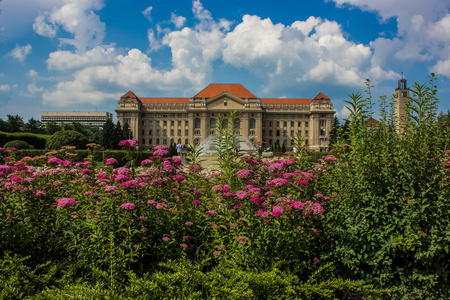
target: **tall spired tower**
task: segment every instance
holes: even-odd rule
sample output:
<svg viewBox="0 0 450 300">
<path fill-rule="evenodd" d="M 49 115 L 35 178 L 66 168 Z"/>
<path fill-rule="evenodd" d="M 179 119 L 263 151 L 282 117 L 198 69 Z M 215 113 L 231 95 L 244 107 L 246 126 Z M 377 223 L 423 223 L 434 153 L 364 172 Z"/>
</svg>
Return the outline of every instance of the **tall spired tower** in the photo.
<svg viewBox="0 0 450 300">
<path fill-rule="evenodd" d="M 405 78 L 404 80 L 402 75 L 402 79 L 398 80 L 398 87 L 395 91 L 396 99 L 396 108 L 397 128 L 397 132 L 399 133 L 403 133 L 405 124 L 406 124 L 406 104 L 409 100 L 409 88 L 407 88 L 406 80 Z"/>
</svg>

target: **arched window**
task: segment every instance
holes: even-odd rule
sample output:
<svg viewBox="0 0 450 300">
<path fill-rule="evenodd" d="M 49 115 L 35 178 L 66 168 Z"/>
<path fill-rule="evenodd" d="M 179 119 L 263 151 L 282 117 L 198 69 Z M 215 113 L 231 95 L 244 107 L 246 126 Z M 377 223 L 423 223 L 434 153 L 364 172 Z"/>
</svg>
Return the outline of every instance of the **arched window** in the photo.
<svg viewBox="0 0 450 300">
<path fill-rule="evenodd" d="M 237 118 L 235 120 L 234 128 L 236 129 L 240 129 L 240 120 L 241 119 Z"/>
<path fill-rule="evenodd" d="M 224 129 L 228 128 L 228 119 L 224 118 L 222 121 L 222 129 Z"/>
<path fill-rule="evenodd" d="M 197 129 L 201 128 L 201 120 L 200 118 L 196 118 L 194 124 L 194 128 Z"/>
<path fill-rule="evenodd" d="M 211 118 L 210 121 L 210 129 L 215 129 L 216 125 L 216 119 L 215 118 Z"/>
<path fill-rule="evenodd" d="M 256 120 L 253 118 L 252 117 L 249 121 L 249 128 L 251 129 L 255 129 L 256 127 Z"/>
</svg>

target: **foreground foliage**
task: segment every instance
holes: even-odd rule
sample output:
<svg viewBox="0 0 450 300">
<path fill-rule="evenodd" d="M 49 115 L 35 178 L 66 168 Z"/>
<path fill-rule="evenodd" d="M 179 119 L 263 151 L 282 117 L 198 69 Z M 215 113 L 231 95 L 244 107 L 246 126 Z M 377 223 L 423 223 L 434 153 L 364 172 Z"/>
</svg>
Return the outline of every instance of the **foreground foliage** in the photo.
<svg viewBox="0 0 450 300">
<path fill-rule="evenodd" d="M 117 167 L 117 159 L 108 158 L 98 165 L 95 145 L 91 145 L 91 155 L 80 162 L 70 146 L 39 157 L 16 160 L 12 149 L 0 149 L 0 237 L 0 266 L 1 298 L 12 299 L 145 299 L 202 298 L 299 299 L 438 299 L 448 298 L 449 253 L 450 153 L 445 134 L 436 134 L 436 105 L 435 92 L 432 84 L 414 88 L 403 133 L 398 134 L 393 109 L 384 97 L 381 102 L 382 124 L 377 128 L 367 128 L 365 120 L 371 112 L 371 100 L 355 93 L 349 103 L 351 110 L 347 138 L 339 136 L 334 154 L 324 157 L 319 164 L 312 165 L 299 135 L 295 141 L 298 153 L 265 161 L 253 156 L 238 157 L 234 150 L 236 146 L 235 113 L 228 116 L 231 122 L 221 122 L 221 134 L 216 140 L 219 156 L 217 170 L 205 170 L 199 165 L 201 149 L 190 147 L 188 164 L 183 165 L 178 157 L 169 157 L 169 146 L 156 146 L 152 155 L 137 166 L 136 140 L 125 140 L 120 143 L 127 150 L 125 167 Z"/>
</svg>

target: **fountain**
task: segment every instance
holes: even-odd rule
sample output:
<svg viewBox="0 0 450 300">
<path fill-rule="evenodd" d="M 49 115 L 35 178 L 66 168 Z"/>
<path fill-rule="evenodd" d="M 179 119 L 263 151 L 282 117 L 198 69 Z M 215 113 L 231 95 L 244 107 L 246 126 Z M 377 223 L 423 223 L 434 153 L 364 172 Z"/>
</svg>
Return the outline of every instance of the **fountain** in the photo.
<svg viewBox="0 0 450 300">
<path fill-rule="evenodd" d="M 199 148 L 202 148 L 201 156 L 213 156 L 217 155 L 217 153 L 215 149 L 216 145 L 215 142 L 214 135 L 209 135 L 199 146 Z M 251 150 L 255 150 L 255 148 L 252 143 L 248 138 L 243 136 L 238 136 L 237 139 L 239 150 L 239 152 L 244 151 Z"/>
</svg>

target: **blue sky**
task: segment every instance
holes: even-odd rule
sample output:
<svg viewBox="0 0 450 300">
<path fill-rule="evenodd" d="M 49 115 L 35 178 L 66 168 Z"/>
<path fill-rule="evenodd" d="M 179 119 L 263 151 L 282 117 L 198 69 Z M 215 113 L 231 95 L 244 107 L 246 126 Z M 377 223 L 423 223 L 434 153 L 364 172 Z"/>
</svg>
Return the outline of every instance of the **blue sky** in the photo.
<svg viewBox="0 0 450 300">
<path fill-rule="evenodd" d="M 167 1 L 143 0 L 0 0 L 0 118 L 5 119 L 7 114 L 19 114 L 26 120 L 32 117 L 39 119 L 41 111 L 53 110 L 84 111 L 96 110 L 113 112 L 121 95 L 132 89 L 138 97 L 188 97 L 194 95 L 210 83 L 241 83 L 259 97 L 314 98 L 320 91 L 330 97 L 340 119 L 348 115 L 343 103 L 351 92 L 365 91 L 364 80 L 369 77 L 375 87 L 373 91 L 375 96 L 392 94 L 403 71 L 409 85 L 415 82 L 425 83 L 431 71 L 437 74 L 441 111 L 450 110 L 450 0 L 309 0 L 247 1 L 177 0 Z"/>
</svg>

